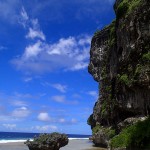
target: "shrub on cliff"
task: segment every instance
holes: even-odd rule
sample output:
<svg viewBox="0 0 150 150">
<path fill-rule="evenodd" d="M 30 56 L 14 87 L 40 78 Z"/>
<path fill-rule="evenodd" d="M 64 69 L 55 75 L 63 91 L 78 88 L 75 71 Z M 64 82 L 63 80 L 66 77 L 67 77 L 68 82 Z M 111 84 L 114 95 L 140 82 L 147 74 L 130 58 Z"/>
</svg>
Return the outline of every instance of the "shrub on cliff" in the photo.
<svg viewBox="0 0 150 150">
<path fill-rule="evenodd" d="M 134 125 L 130 126 L 125 129 L 123 129 L 123 131 L 118 135 L 113 138 L 112 139 L 110 145 L 113 148 L 122 148 L 124 147 L 131 148 L 133 147 L 139 149 L 137 148 L 141 148 L 143 150 L 146 148 L 150 148 L 150 142 L 149 144 L 150 138 L 150 118 L 146 119 L 148 120 L 142 121 L 141 121 L 137 123 Z"/>
<path fill-rule="evenodd" d="M 141 1 L 142 0 L 122 0 L 122 1 L 118 6 L 116 10 L 116 16 L 119 18 L 117 19 L 124 17 L 129 14 L 136 8 L 140 5 Z"/>
<path fill-rule="evenodd" d="M 35 137 L 33 140 L 33 141 L 28 140 L 24 143 L 29 147 L 29 150 L 59 150 L 60 148 L 61 147 L 62 147 L 68 144 L 68 137 L 64 134 L 62 134 L 54 132 L 55 133 L 47 134 L 40 134 L 39 137 Z"/>
</svg>

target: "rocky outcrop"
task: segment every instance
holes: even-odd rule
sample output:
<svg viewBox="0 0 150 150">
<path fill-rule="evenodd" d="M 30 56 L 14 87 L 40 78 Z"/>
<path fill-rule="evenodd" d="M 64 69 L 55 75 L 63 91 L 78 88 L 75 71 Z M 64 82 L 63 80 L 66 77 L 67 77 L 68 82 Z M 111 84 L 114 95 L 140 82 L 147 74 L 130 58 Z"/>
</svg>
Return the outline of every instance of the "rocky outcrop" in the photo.
<svg viewBox="0 0 150 150">
<path fill-rule="evenodd" d="M 52 134 L 42 134 L 38 136 L 40 137 L 35 137 L 33 141 L 27 140 L 28 141 L 24 143 L 29 147 L 29 150 L 58 150 L 62 147 L 68 144 L 68 140 L 69 141 L 67 136 L 64 134 L 54 133 L 50 133 Z"/>
<path fill-rule="evenodd" d="M 99 97 L 94 107 L 92 117 L 93 122 L 91 124 L 92 129 L 98 124 L 105 127 L 112 127 L 117 128 L 117 124 L 118 124 L 128 118 L 135 117 L 139 117 L 146 116 L 150 115 L 150 0 L 116 0 L 114 8 L 116 15 L 116 19 L 108 26 L 102 30 L 96 33 L 92 39 L 91 45 L 90 56 L 89 72 L 99 84 Z M 99 144 L 102 144 L 100 140 L 99 139 Z"/>
</svg>

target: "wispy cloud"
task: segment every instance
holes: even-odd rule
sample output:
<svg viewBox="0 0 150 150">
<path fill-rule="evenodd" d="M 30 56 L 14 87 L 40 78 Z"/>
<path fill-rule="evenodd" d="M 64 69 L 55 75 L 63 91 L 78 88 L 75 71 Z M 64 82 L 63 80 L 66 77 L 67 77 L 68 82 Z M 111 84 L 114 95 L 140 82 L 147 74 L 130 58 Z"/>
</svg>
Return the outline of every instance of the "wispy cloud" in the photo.
<svg viewBox="0 0 150 150">
<path fill-rule="evenodd" d="M 10 130 L 11 130 L 17 127 L 17 125 L 15 124 L 2 124 L 4 127 Z"/>
<path fill-rule="evenodd" d="M 20 24 L 22 24 L 24 28 L 27 28 L 28 32 L 25 37 L 30 40 L 32 40 L 31 43 L 26 46 L 22 55 L 16 58 L 15 58 L 11 61 L 14 66 L 19 70 L 23 71 L 24 73 L 31 74 L 33 73 L 40 74 L 47 72 L 51 72 L 57 70 L 57 71 L 61 69 L 65 71 L 75 71 L 84 69 L 88 66 L 89 52 L 91 40 L 91 36 L 87 35 L 84 35 L 75 37 L 71 36 L 67 38 L 61 38 L 57 41 L 54 43 L 48 43 L 45 36 L 43 32 L 40 28 L 40 26 L 39 22 L 37 18 L 29 18 L 29 17 L 24 7 L 22 7 L 20 14 Z"/>
<path fill-rule="evenodd" d="M 53 96 L 50 98 L 56 102 L 61 103 L 65 103 L 66 101 L 66 97 L 63 95 L 55 95 L 57 96 Z"/>
<path fill-rule="evenodd" d="M 58 83 L 53 83 L 53 84 L 46 82 L 42 82 L 44 83 L 40 83 L 44 86 L 47 86 L 52 87 L 59 91 L 63 93 L 66 93 L 67 89 L 67 85 L 62 84 Z"/>
<path fill-rule="evenodd" d="M 20 118 L 24 118 L 28 116 L 29 116 L 30 112 L 31 113 L 29 109 L 26 107 L 22 107 L 18 108 L 17 107 L 14 111 L 13 109 L 12 115 L 13 117 Z"/>
<path fill-rule="evenodd" d="M 63 84 L 55 83 L 57 84 L 52 84 L 51 86 L 59 91 L 63 93 L 66 93 L 67 87 L 66 85 L 61 85 Z"/>
<path fill-rule="evenodd" d="M 40 132 L 48 132 L 57 131 L 58 129 L 58 127 L 54 125 L 46 125 L 42 126 L 35 126 L 31 128 L 34 129 L 35 131 L 35 129 Z"/>
<path fill-rule="evenodd" d="M 23 6 L 20 12 L 20 17 L 19 15 L 18 19 L 19 17 L 18 22 L 19 23 L 25 28 L 26 28 L 29 20 L 29 17 L 24 7 Z"/>
<path fill-rule="evenodd" d="M 29 82 L 33 80 L 33 78 L 31 77 L 27 77 L 23 78 L 23 81 L 25 82 Z"/>
<path fill-rule="evenodd" d="M 77 100 L 67 100 L 65 95 L 54 95 L 56 96 L 52 96 L 51 99 L 52 100 L 58 103 L 62 103 L 66 104 L 75 105 L 79 103 Z"/>
<path fill-rule="evenodd" d="M 45 36 L 42 31 L 31 28 L 29 28 L 29 31 L 27 35 L 26 34 L 26 38 L 31 38 L 32 39 L 39 38 L 43 40 L 45 40 Z"/>
<path fill-rule="evenodd" d="M 12 116 L 8 114 L 3 114 L 5 115 L 0 115 L 0 122 L 15 122 L 19 120 L 18 118 L 14 117 L 12 117 Z"/>
<path fill-rule="evenodd" d="M 19 106 L 23 107 L 24 106 L 28 106 L 27 103 L 27 102 L 19 100 L 15 100 L 10 103 L 15 106 Z"/>
<path fill-rule="evenodd" d="M 98 92 L 96 91 L 88 91 L 87 94 L 95 98 L 95 99 L 98 98 Z"/>
<path fill-rule="evenodd" d="M 38 40 L 33 44 L 27 46 L 24 51 L 23 55 L 18 58 L 13 59 L 12 62 L 17 68 L 19 70 L 30 73 L 40 73 L 51 72 L 57 70 L 62 69 L 65 71 L 74 71 L 84 69 L 88 66 L 89 53 L 91 37 L 86 35 L 84 36 L 77 37 L 61 38 L 58 42 L 51 44 L 49 44 Z"/>
<path fill-rule="evenodd" d="M 40 30 L 40 26 L 38 20 L 39 19 L 35 19 L 29 18 L 29 17 L 24 7 L 23 6 L 20 13 L 19 22 L 23 27 L 28 29 L 28 32 L 26 36 L 25 37 L 29 39 L 38 39 L 45 40 L 45 36 L 43 32 Z"/>
<path fill-rule="evenodd" d="M 15 94 L 14 92 L 12 96 L 14 100 L 15 99 L 31 99 L 29 98 L 35 99 L 38 97 L 29 93 L 23 93 L 15 92 Z"/>
<path fill-rule="evenodd" d="M 67 120 L 64 118 L 60 118 L 58 121 L 59 123 L 64 124 L 72 125 L 73 124 L 77 124 L 78 122 L 78 120 L 74 118 L 70 119 L 71 120 Z"/>
<path fill-rule="evenodd" d="M 22 7 L 22 9 L 20 13 L 21 13 L 21 16 L 23 20 L 27 21 L 29 18 L 27 12 L 26 12 L 24 7 Z"/>
</svg>

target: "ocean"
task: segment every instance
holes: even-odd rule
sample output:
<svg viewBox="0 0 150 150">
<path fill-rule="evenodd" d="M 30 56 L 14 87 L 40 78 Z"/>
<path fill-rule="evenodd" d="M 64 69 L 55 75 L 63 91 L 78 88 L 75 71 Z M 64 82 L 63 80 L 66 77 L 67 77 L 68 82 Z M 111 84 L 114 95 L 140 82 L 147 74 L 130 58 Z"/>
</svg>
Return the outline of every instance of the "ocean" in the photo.
<svg viewBox="0 0 150 150">
<path fill-rule="evenodd" d="M 0 132 L 0 143 L 16 142 L 23 142 L 27 140 L 28 139 L 33 139 L 35 135 L 37 136 L 41 133 L 29 133 L 13 132 Z M 88 135 L 72 134 L 67 134 L 69 138 L 69 140 L 74 139 L 87 139 L 92 135 Z"/>
</svg>

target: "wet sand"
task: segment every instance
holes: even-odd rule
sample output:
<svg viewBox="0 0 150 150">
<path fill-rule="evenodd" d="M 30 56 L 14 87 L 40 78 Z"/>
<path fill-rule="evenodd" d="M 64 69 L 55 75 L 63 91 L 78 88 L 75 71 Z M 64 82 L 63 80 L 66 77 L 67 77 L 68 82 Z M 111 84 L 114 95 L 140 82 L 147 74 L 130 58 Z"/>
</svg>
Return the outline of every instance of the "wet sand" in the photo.
<svg viewBox="0 0 150 150">
<path fill-rule="evenodd" d="M 64 147 L 60 148 L 60 150 L 105 150 L 107 149 L 93 147 L 92 141 L 91 143 L 89 140 L 70 140 L 68 145 L 67 145 Z M 0 143 L 0 150 L 29 150 L 27 146 L 23 143 L 22 142 L 18 142 L 16 143 Z"/>
</svg>

